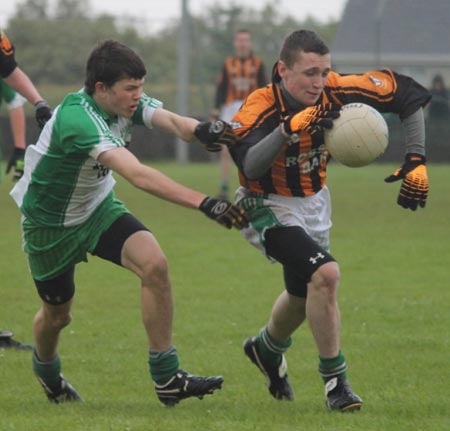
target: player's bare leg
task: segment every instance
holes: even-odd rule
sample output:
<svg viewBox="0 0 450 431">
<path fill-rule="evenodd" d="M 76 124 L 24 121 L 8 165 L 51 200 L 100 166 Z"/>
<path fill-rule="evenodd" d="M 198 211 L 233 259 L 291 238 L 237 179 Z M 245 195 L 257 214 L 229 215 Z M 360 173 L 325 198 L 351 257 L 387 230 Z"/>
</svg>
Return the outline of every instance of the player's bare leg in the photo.
<svg viewBox="0 0 450 431">
<path fill-rule="evenodd" d="M 270 394 L 275 398 L 281 400 L 293 400 L 294 396 L 287 374 L 287 362 L 283 354 L 290 345 L 291 341 L 290 336 L 301 324 L 305 319 L 305 298 L 295 297 L 284 291 L 277 299 L 272 309 L 271 317 L 267 326 L 263 329 L 258 337 L 250 337 L 244 343 L 244 349 L 245 353 L 249 358 L 260 370 L 266 377 Z"/>
<path fill-rule="evenodd" d="M 58 404 L 63 402 L 76 401 L 82 400 L 77 392 L 65 379 L 61 373 L 61 366 L 59 357 L 57 353 L 57 348 L 61 331 L 65 327 L 71 322 L 71 313 L 72 299 L 64 304 L 58 305 L 54 305 L 43 302 L 41 308 L 37 313 L 34 320 L 33 330 L 35 341 L 35 350 L 33 356 L 33 367 L 40 383 L 50 401 Z"/>
<path fill-rule="evenodd" d="M 210 377 L 201 377 L 192 375 L 179 368 L 179 362 L 177 352 L 171 341 L 172 333 L 173 307 L 167 260 L 154 236 L 149 231 L 137 231 L 126 240 L 122 249 L 122 265 L 136 273 L 141 281 L 141 306 L 143 323 L 147 334 L 149 346 L 149 360 L 150 370 L 159 400 L 166 406 L 173 406 L 184 398 L 193 397 L 203 398 L 205 394 L 212 394 L 214 390 L 220 389 L 223 381 L 222 376 Z"/>
<path fill-rule="evenodd" d="M 35 340 L 35 350 L 40 360 L 44 362 L 48 362 L 54 359 L 57 353 L 57 347 L 59 340 L 60 333 L 64 327 L 70 324 L 71 320 L 71 308 L 73 300 L 71 300 L 66 303 L 61 305 L 54 305 L 43 302 L 41 308 L 36 314 L 34 319 L 33 332 Z"/>
<path fill-rule="evenodd" d="M 287 340 L 304 321 L 306 316 L 305 305 L 306 307 L 306 299 L 290 295 L 287 291 L 283 291 L 279 296 L 274 304 L 268 326 L 268 330 L 271 336 L 277 340 Z"/>
<path fill-rule="evenodd" d="M 360 410 L 362 403 L 361 398 L 352 391 L 346 376 L 347 367 L 345 359 L 340 350 L 340 314 L 337 299 L 337 293 L 340 277 L 338 264 L 334 262 L 328 262 L 315 271 L 308 286 L 308 294 L 306 306 L 306 315 L 318 349 L 320 358 L 319 370 L 325 384 L 326 405 L 330 410 L 347 411 Z"/>
<path fill-rule="evenodd" d="M 171 347 L 171 342 L 173 310 L 171 287 L 169 278 L 167 261 L 155 237 L 149 231 L 137 231 L 126 240 L 122 249 L 122 265 L 135 273 L 141 279 L 141 309 L 143 322 L 147 335 L 150 349 L 158 351 L 165 351 Z"/>
<path fill-rule="evenodd" d="M 308 285 L 308 296 L 306 304 L 306 313 L 309 324 L 321 357 L 327 358 L 338 356 L 339 350 L 340 315 L 337 300 L 337 291 L 339 283 L 339 269 L 337 263 L 333 262 L 328 262 L 320 267 L 311 277 L 311 281 Z"/>
</svg>

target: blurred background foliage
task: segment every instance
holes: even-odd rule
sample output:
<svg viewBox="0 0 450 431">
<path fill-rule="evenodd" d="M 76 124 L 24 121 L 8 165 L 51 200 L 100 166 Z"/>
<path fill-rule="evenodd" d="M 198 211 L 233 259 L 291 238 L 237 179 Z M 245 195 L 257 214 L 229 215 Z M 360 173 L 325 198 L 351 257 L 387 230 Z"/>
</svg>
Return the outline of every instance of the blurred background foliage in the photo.
<svg viewBox="0 0 450 431">
<path fill-rule="evenodd" d="M 90 0 L 58 0 L 51 8 L 49 0 L 25 0 L 17 7 L 15 15 L 9 20 L 5 30 L 15 46 L 17 61 L 53 106 L 69 91 L 77 91 L 83 84 L 85 62 L 90 52 L 97 42 L 110 38 L 118 40 L 136 50 L 144 59 L 148 72 L 145 91 L 155 97 L 162 99 L 168 109 L 175 109 L 177 74 L 177 62 L 179 21 L 170 22 L 156 31 L 138 31 L 132 20 L 122 20 L 118 17 L 106 14 L 95 16 L 90 15 Z M 201 16 L 190 16 L 191 51 L 190 56 L 190 81 L 189 112 L 196 116 L 204 116 L 209 112 L 213 101 L 214 85 L 225 57 L 233 52 L 232 35 L 236 29 L 245 28 L 253 32 L 254 52 L 262 57 L 269 74 L 273 64 L 277 59 L 280 46 L 285 36 L 297 29 L 306 28 L 318 31 L 327 43 L 331 46 L 339 22 L 321 23 L 308 16 L 302 23 L 283 13 L 268 2 L 260 11 L 234 4 L 224 7 L 215 4 L 204 10 Z"/>
</svg>

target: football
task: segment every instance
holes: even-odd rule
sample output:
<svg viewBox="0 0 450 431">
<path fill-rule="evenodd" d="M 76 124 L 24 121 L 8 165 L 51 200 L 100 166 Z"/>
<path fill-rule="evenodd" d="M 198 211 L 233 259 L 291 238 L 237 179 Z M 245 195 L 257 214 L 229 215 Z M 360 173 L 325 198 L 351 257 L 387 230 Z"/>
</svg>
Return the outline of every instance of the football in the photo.
<svg viewBox="0 0 450 431">
<path fill-rule="evenodd" d="M 362 103 L 352 103 L 342 106 L 340 113 L 340 117 L 333 121 L 333 128 L 324 130 L 325 141 L 325 145 L 332 158 L 344 165 L 350 167 L 360 167 L 368 165 L 383 154 L 388 144 L 389 133 L 387 124 L 383 117 L 377 110 L 370 106 Z"/>
</svg>

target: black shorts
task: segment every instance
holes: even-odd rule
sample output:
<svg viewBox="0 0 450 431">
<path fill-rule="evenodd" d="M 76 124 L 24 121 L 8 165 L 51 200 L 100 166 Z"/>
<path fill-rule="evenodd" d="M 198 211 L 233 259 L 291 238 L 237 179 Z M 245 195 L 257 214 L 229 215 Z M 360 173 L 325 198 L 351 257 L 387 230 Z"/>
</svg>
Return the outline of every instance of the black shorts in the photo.
<svg viewBox="0 0 450 431">
<path fill-rule="evenodd" d="M 313 273 L 322 265 L 335 260 L 327 251 L 320 246 L 300 227 L 296 226 L 288 227 L 270 228 L 265 235 L 265 246 L 267 254 L 275 259 L 283 265 L 283 269 L 285 285 L 286 290 L 292 295 L 305 298 L 307 295 L 307 286 Z"/>
<path fill-rule="evenodd" d="M 126 240 L 133 234 L 138 231 L 149 231 L 141 222 L 132 215 L 127 213 L 121 216 L 115 221 L 111 225 L 101 236 L 95 249 L 92 254 L 121 266 L 121 251 Z M 62 274 L 52 279 L 41 281 L 34 279 L 35 284 L 39 295 L 44 302 L 55 305 L 63 304 L 71 300 L 75 292 L 74 274 L 75 264 L 72 267 Z"/>
</svg>

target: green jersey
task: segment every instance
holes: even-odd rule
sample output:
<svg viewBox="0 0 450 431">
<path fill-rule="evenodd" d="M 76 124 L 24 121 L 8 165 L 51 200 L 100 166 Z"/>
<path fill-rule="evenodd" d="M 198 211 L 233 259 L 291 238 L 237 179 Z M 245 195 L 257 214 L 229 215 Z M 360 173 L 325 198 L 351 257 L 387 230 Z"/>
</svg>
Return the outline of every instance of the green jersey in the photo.
<svg viewBox="0 0 450 431">
<path fill-rule="evenodd" d="M 154 111 L 163 105 L 159 100 L 143 95 L 140 100 L 137 109 L 131 118 L 119 117 L 113 118 L 103 111 L 87 93 L 81 91 L 67 95 L 62 104 L 57 107 L 41 133 L 37 143 L 28 147 L 25 156 L 25 170 L 23 176 L 10 193 L 28 222 L 36 226 L 51 227 L 66 227 L 78 225 L 86 221 L 112 191 L 115 181 L 110 170 L 98 163 L 97 159 L 102 152 L 124 146 L 131 140 L 132 125 L 137 124 L 152 127 L 151 122 Z"/>
</svg>

